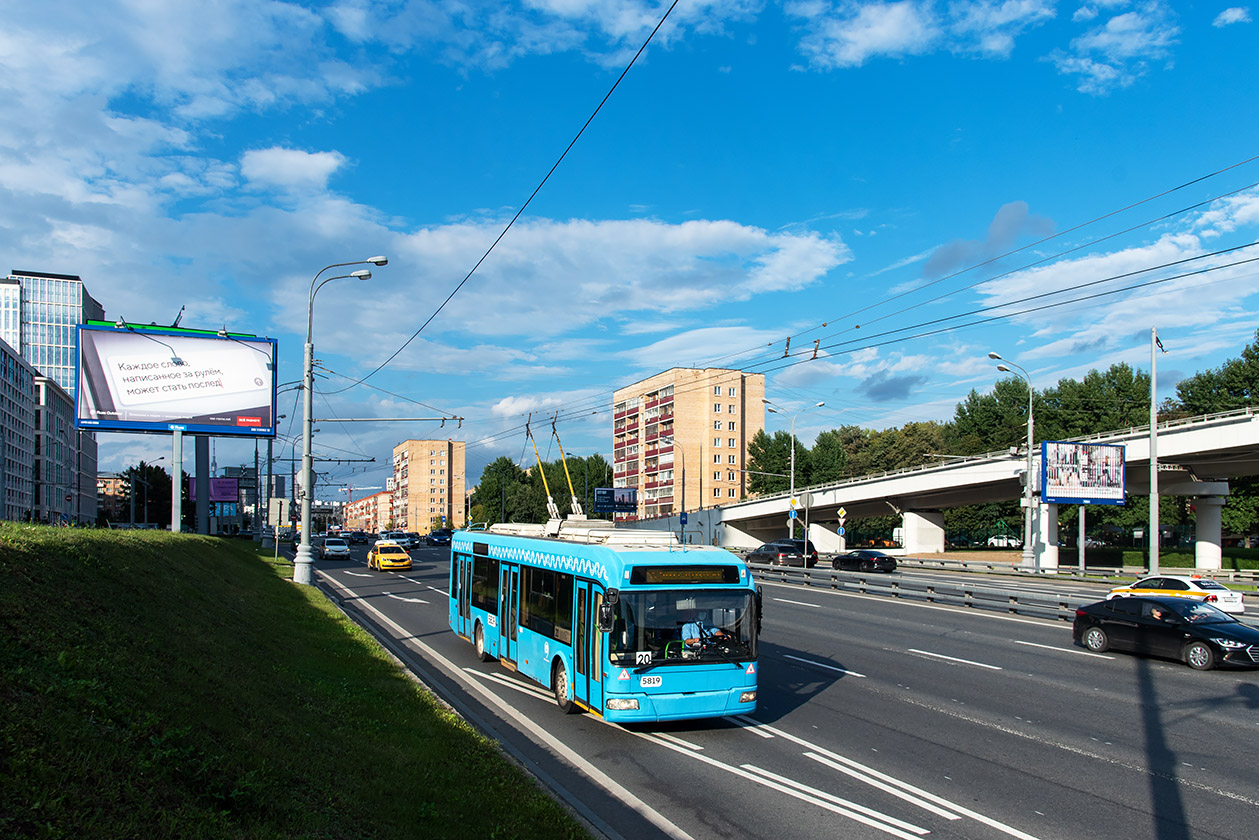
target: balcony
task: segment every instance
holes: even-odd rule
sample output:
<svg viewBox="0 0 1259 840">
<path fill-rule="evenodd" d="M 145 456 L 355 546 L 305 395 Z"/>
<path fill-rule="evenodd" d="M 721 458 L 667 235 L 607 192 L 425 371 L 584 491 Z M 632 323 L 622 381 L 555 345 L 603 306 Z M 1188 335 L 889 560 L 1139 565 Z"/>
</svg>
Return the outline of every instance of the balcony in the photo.
<svg viewBox="0 0 1259 840">
<path fill-rule="evenodd" d="M 659 398 L 650 398 L 645 401 L 644 406 L 647 409 L 649 409 L 657 406 L 660 402 Z"/>
</svg>

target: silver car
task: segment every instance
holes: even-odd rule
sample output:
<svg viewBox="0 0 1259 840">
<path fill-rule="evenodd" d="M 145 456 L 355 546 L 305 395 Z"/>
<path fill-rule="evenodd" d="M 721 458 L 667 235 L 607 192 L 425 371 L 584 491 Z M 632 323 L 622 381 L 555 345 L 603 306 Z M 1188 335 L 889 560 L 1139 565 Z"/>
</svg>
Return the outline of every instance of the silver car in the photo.
<svg viewBox="0 0 1259 840">
<path fill-rule="evenodd" d="M 348 559 L 350 556 L 350 547 L 348 543 L 344 538 L 336 537 L 330 537 L 325 539 L 321 548 L 321 556 L 326 559 L 337 558 Z"/>
</svg>

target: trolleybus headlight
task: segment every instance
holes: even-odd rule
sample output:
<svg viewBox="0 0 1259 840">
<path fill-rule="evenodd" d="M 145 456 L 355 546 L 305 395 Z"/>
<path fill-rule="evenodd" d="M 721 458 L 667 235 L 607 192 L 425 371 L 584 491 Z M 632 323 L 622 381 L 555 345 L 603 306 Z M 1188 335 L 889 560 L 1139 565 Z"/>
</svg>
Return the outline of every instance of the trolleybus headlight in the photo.
<svg viewBox="0 0 1259 840">
<path fill-rule="evenodd" d="M 605 706 L 609 710 L 639 710 L 639 704 L 637 698 L 610 698 L 606 700 Z"/>
<path fill-rule="evenodd" d="M 740 694 L 739 703 L 751 703 L 756 701 L 757 693 L 754 689 L 753 691 L 745 691 Z"/>
</svg>

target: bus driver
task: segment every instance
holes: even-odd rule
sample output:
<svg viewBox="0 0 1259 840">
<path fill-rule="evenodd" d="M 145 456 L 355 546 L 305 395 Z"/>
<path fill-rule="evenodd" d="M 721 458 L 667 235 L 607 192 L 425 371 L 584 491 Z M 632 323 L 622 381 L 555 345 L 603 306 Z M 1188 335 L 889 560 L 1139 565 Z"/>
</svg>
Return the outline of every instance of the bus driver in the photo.
<svg viewBox="0 0 1259 840">
<path fill-rule="evenodd" d="M 682 638 L 687 650 L 697 651 L 702 647 L 702 641 L 725 640 L 728 636 L 719 628 L 705 626 L 703 618 L 703 612 L 699 610 L 690 610 L 687 616 L 687 620 L 682 627 Z"/>
</svg>

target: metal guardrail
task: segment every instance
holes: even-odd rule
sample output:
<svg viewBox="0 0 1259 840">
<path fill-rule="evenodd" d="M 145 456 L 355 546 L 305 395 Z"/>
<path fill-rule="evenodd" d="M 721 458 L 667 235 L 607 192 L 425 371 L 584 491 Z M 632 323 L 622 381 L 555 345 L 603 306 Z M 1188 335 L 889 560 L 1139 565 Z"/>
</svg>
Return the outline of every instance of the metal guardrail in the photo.
<svg viewBox="0 0 1259 840">
<path fill-rule="evenodd" d="M 949 582 L 934 583 L 881 573 L 852 573 L 828 569 L 824 570 L 756 564 L 748 564 L 755 578 L 762 580 L 773 580 L 791 583 L 808 588 L 821 588 L 915 600 L 1069 621 L 1074 621 L 1076 607 L 1097 600 L 1075 596 L 1013 592 L 1009 590 Z"/>
<path fill-rule="evenodd" d="M 1001 562 L 905 557 L 896 557 L 898 565 L 916 568 L 1024 576 L 1092 582 L 1108 582 L 1124 578 L 1140 578 L 1150 575 L 1146 567 L 1088 567 L 1081 573 L 1077 563 L 1060 563 L 1058 568 L 1049 572 L 1029 573 L 1007 562 Z M 1221 581 L 1259 585 L 1259 570 L 1207 569 L 1167 567 L 1160 570 L 1160 574 L 1175 575 L 1196 575 Z"/>
</svg>

